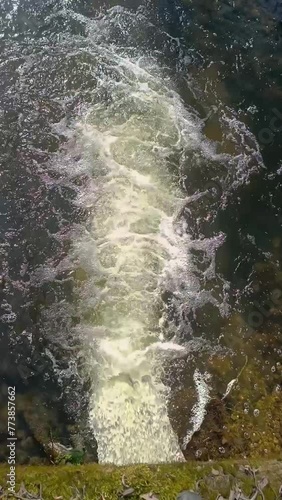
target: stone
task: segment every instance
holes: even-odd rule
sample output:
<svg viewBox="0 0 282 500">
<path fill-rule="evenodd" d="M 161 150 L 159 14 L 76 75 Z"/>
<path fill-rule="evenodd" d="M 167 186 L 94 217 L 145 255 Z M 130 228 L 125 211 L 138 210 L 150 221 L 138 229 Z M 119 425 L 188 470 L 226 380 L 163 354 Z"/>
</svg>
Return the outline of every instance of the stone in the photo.
<svg viewBox="0 0 282 500">
<path fill-rule="evenodd" d="M 145 500 L 159 500 L 158 497 L 157 497 L 151 492 L 140 496 L 140 499 Z"/>
<path fill-rule="evenodd" d="M 194 492 L 186 490 L 184 491 L 183 491 L 177 496 L 177 500 L 202 500 L 202 497 L 198 494 Z"/>
<path fill-rule="evenodd" d="M 128 489 L 124 490 L 121 496 L 125 498 L 129 497 L 134 494 L 134 491 L 136 491 L 132 488 L 126 488 Z"/>
</svg>

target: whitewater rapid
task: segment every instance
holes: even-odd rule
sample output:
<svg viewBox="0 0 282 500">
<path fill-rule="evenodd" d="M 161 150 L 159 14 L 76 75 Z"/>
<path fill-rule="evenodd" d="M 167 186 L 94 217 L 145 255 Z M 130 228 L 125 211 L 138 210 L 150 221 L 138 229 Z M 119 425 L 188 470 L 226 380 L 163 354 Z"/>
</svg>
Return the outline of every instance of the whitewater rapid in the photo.
<svg viewBox="0 0 282 500">
<path fill-rule="evenodd" d="M 142 462 L 153 463 L 183 460 L 178 439 L 169 420 L 167 406 L 169 390 L 162 382 L 163 353 L 183 354 L 184 348 L 173 342 L 166 342 L 161 319 L 161 295 L 171 281 L 180 280 L 192 291 L 195 283 L 189 283 L 187 243 L 188 238 L 182 225 L 175 216 L 183 204 L 183 195 L 179 185 L 179 170 L 177 164 L 171 169 L 173 154 L 176 161 L 183 148 L 194 147 L 200 140 L 199 126 L 185 108 L 179 96 L 162 74 L 155 61 L 121 55 L 113 48 L 113 53 L 105 48 L 107 71 L 101 71 L 101 79 L 95 91 L 96 101 L 77 126 L 77 135 L 83 155 L 81 162 L 91 168 L 95 191 L 93 206 L 93 218 L 89 236 L 76 243 L 77 256 L 87 254 L 92 263 L 91 293 L 96 299 L 93 329 L 94 348 L 90 353 L 94 367 L 90 417 L 98 447 L 99 462 L 121 464 Z"/>
<path fill-rule="evenodd" d="M 173 147 L 181 138 L 174 100 L 176 96 L 168 96 L 168 91 L 135 63 L 123 61 L 132 73 L 131 78 L 121 93 L 119 86 L 114 87 L 111 96 L 112 102 L 110 106 L 100 102 L 86 117 L 82 132 L 84 150 L 92 152 L 95 171 L 95 183 L 98 191 L 92 230 L 95 243 L 95 254 L 99 267 L 95 286 L 99 291 L 100 299 L 96 310 L 97 326 L 103 327 L 103 334 L 98 343 L 99 359 L 93 389 L 91 418 L 98 445 L 99 461 L 120 464 L 142 462 L 152 463 L 179 460 L 183 459 L 177 438 L 171 426 L 167 412 L 168 390 L 161 381 L 162 369 L 158 355 L 160 342 L 164 338 L 159 322 L 157 308 L 162 280 L 167 273 L 184 271 L 187 264 L 182 239 L 175 233 L 173 215 L 179 203 L 177 186 L 173 186 L 169 178 L 167 157 Z M 116 110 L 123 100 L 125 117 L 120 117 Z M 96 120 L 98 116 L 105 118 L 106 114 L 107 120 L 104 126 Z M 177 350 L 178 345 L 168 344 L 168 350 Z M 159 85 L 158 92 L 151 88 L 152 82 Z M 119 123 L 113 123 L 118 115 Z"/>
<path fill-rule="evenodd" d="M 87 272 L 87 279 L 80 289 L 80 313 L 85 316 L 84 324 L 80 324 L 80 335 L 85 338 L 85 369 L 90 380 L 90 424 L 98 444 L 99 462 L 119 464 L 184 461 L 181 445 L 185 447 L 203 421 L 210 391 L 208 374 L 198 369 L 191 373 L 197 401 L 187 419 L 187 436 L 181 444 L 167 413 L 171 390 L 164 382 L 164 366 L 167 359 L 187 356 L 190 345 L 182 340 L 192 335 L 189 325 L 180 319 L 201 305 L 211 302 L 222 315 L 226 314 L 224 283 L 219 279 L 217 290 L 224 289 L 215 296 L 211 288 L 203 289 L 204 281 L 215 278 L 215 252 L 225 239 L 222 234 L 193 242 L 183 214 L 190 200 L 185 197 L 183 166 L 200 169 L 211 160 L 220 160 L 212 145 L 202 134 L 203 123 L 182 100 L 165 68 L 160 67 L 157 58 L 134 46 L 136 33 L 148 25 L 142 12 L 134 13 L 116 6 L 96 19 L 86 21 L 88 46 L 74 52 L 89 64 L 95 80 L 89 103 L 84 106 L 72 128 L 70 144 L 75 143 L 75 153 L 70 149 L 70 162 L 61 159 L 60 169 L 74 178 L 81 175 L 88 177 L 88 185 L 79 191 L 76 202 L 89 212 L 89 221 L 73 242 L 73 260 Z M 191 248 L 204 254 L 208 269 L 202 277 L 191 259 Z M 56 124 L 56 130 L 67 135 L 64 123 Z M 235 163 L 229 160 L 229 173 Z"/>
</svg>

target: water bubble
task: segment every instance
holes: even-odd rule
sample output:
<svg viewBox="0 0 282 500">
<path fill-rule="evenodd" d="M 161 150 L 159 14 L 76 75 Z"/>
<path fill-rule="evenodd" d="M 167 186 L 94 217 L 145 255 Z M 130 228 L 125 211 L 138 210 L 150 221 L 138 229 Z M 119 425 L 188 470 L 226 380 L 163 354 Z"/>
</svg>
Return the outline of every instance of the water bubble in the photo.
<svg viewBox="0 0 282 500">
<path fill-rule="evenodd" d="M 273 367 L 272 365 L 271 370 L 273 373 L 276 371 L 276 367 L 274 366 Z"/>
<path fill-rule="evenodd" d="M 280 392 L 281 390 L 281 386 L 280 385 L 276 385 L 275 390 L 276 392 Z"/>
<path fill-rule="evenodd" d="M 248 402 L 244 402 L 244 408 L 248 410 L 249 410 L 249 403 Z"/>
<path fill-rule="evenodd" d="M 219 447 L 219 452 L 222 454 L 226 453 L 225 452 L 225 448 L 223 447 Z"/>
<path fill-rule="evenodd" d="M 201 449 L 197 449 L 199 450 L 196 450 L 195 455 L 196 458 L 200 458 L 202 454 L 202 450 Z"/>
<path fill-rule="evenodd" d="M 260 412 L 259 411 L 258 409 L 255 409 L 253 413 L 255 417 L 258 417 Z"/>
<path fill-rule="evenodd" d="M 244 409 L 244 414 L 248 414 L 249 413 L 249 409 L 247 408 Z"/>
</svg>

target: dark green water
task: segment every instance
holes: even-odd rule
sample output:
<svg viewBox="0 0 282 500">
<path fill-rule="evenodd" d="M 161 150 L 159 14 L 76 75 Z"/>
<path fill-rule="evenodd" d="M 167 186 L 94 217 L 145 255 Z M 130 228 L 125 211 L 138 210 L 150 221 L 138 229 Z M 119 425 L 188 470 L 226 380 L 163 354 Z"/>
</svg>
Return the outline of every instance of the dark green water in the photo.
<svg viewBox="0 0 282 500">
<path fill-rule="evenodd" d="M 281 385 L 281 374 L 270 370 L 281 358 L 281 305 L 279 292 L 282 285 L 281 262 L 281 143 L 282 117 L 281 44 L 281 14 L 274 2 L 155 1 L 146 3 L 130 0 L 124 2 L 52 1 L 17 0 L 2 2 L 0 8 L 0 134 L 1 183 L 0 202 L 1 299 L 0 374 L 1 378 L 0 459 L 6 458 L 6 419 L 7 385 L 17 386 L 18 462 L 28 463 L 32 457 L 46 457 L 43 445 L 50 440 L 50 432 L 56 441 L 79 448 L 86 446 L 90 459 L 97 459 L 95 433 L 89 418 L 89 408 L 96 368 L 85 370 L 85 346 L 90 341 L 86 325 L 97 324 L 96 297 L 91 288 L 92 262 L 87 250 L 73 253 L 74 242 L 91 233 L 91 218 L 99 217 L 92 202 L 100 188 L 92 171 L 82 167 L 83 152 L 77 142 L 75 127 L 92 108 L 94 117 L 101 101 L 104 105 L 100 121 L 118 120 L 133 113 L 146 120 L 146 111 L 121 90 L 121 105 L 116 107 L 115 116 L 107 114 L 115 98 L 116 86 L 123 89 L 133 77 L 133 70 L 124 61 L 137 63 L 153 77 L 149 84 L 163 106 L 161 81 L 194 120 L 201 138 L 200 142 L 192 137 L 190 147 L 185 141 L 191 130 L 182 122 L 180 146 L 165 144 L 170 181 L 182 191 L 180 198 L 190 197 L 181 212 L 189 239 L 189 273 L 172 277 L 161 289 L 161 298 L 155 306 L 160 317 L 163 312 L 165 338 L 187 348 L 189 353 L 184 360 L 166 361 L 163 378 L 171 389 L 169 414 L 172 426 L 182 444 L 191 429 L 192 406 L 198 403 L 193 375 L 198 368 L 202 375 L 209 371 L 210 398 L 223 393 L 229 381 L 239 373 L 246 356 L 257 361 L 268 394 Z M 217 353 L 220 358 L 231 356 L 232 366 L 220 376 L 208 363 Z M 123 59 L 122 71 L 116 61 Z M 156 120 L 156 138 L 160 121 Z"/>
</svg>

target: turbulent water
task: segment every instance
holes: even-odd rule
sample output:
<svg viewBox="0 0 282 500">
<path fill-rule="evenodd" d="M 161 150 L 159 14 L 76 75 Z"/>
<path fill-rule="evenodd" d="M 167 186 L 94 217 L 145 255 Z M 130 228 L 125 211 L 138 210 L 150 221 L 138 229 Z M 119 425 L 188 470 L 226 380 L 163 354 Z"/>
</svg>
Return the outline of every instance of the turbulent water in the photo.
<svg viewBox="0 0 282 500">
<path fill-rule="evenodd" d="M 214 156 L 219 163 L 227 159 L 215 153 L 214 148 L 202 135 L 203 122 L 183 103 L 172 82 L 159 65 L 156 57 L 150 57 L 138 49 L 131 51 L 113 43 L 113 28 L 118 27 L 123 35 L 138 23 L 140 27 L 147 22 L 142 12 L 134 14 L 118 6 L 88 25 L 88 39 L 91 46 L 86 50 L 95 61 L 95 69 L 98 73 L 96 88 L 92 92 L 93 103 L 82 115 L 82 119 L 76 124 L 75 141 L 81 156 L 72 175 L 83 172 L 91 176 L 93 187 L 81 192 L 80 203 L 93 208 L 93 220 L 85 236 L 74 242 L 74 256 L 91 275 L 83 293 L 84 307 L 94 307 L 93 317 L 87 328 L 90 347 L 87 364 L 93 365 L 90 418 L 98 445 L 99 461 L 120 464 L 141 462 L 156 463 L 183 459 L 179 443 L 168 416 L 169 387 L 164 386 L 162 365 L 165 357 L 182 357 L 189 352 L 179 337 L 178 330 L 171 321 L 171 342 L 164 327 L 166 312 L 162 313 L 161 296 L 170 292 L 174 297 L 176 314 L 181 314 L 180 309 L 186 302 L 188 309 L 195 299 L 201 304 L 210 302 L 217 306 L 223 314 L 227 312 L 226 306 L 208 291 L 202 290 L 189 257 L 189 226 L 182 215 L 189 200 L 182 189 L 183 177 L 181 166 L 187 157 L 201 167 Z M 205 413 L 205 406 L 209 399 L 209 389 L 204 375 L 197 371 L 196 384 L 199 399 L 192 413 L 191 429 L 198 430 Z M 212 240 L 201 241 L 202 251 L 207 254 L 222 244 L 222 235 Z M 215 271 L 211 260 L 209 273 L 214 276 Z M 185 437 L 185 446 L 191 438 Z M 94 346 L 91 350 L 91 336 Z"/>
<path fill-rule="evenodd" d="M 1 249 L 6 291 L 2 318 L 15 346 L 20 346 L 18 362 L 22 355 L 29 361 L 28 370 L 20 360 L 20 375 L 24 382 L 34 376 L 41 388 L 42 379 L 53 399 L 64 400 L 64 409 L 76 421 L 85 413 L 90 433 L 97 441 L 99 462 L 120 464 L 183 461 L 183 453 L 194 433 L 200 428 L 215 387 L 205 362 L 211 352 L 228 350 L 220 341 L 220 324 L 230 313 L 230 283 L 226 261 L 218 262 L 218 255 L 225 243 L 229 227 L 220 221 L 221 212 L 236 205 L 242 185 L 248 187 L 253 175 L 260 175 L 264 168 L 258 142 L 228 101 L 225 88 L 212 73 L 212 62 L 200 73 L 201 50 L 188 49 L 178 32 L 188 27 L 188 19 L 176 3 L 177 21 L 171 35 L 166 29 L 167 8 L 158 16 L 151 13 L 152 6 L 141 5 L 136 9 L 117 6 L 87 15 L 68 2 L 62 2 L 56 10 L 48 5 L 42 24 L 36 25 L 36 16 L 30 21 L 16 5 L 5 19 L 3 32 L 7 39 L 3 46 L 3 132 L 7 137 L 2 159 L 14 158 L 3 172 L 4 195 L 15 192 L 14 227 L 7 227 Z M 181 432 L 170 415 L 175 407 L 173 390 L 189 386 L 195 401 L 187 413 L 180 407 L 175 409 L 182 415 Z M 33 425 L 23 404 L 22 416 L 34 432 Z M 20 259 L 17 249 L 19 235 L 25 246 Z M 195 353 L 207 352 L 206 357 L 197 360 Z M 60 388 L 60 397 L 54 396 L 56 383 Z M 21 332 L 21 342 L 13 336 L 14 332 Z M 5 119 L 13 132 L 8 137 Z M 206 89 L 210 80 L 214 88 Z"/>
<path fill-rule="evenodd" d="M 184 288 L 193 290 L 193 284 L 189 279 L 189 266 L 186 243 L 188 237 L 176 216 L 184 202 L 178 183 L 180 173 L 176 166 L 172 183 L 173 172 L 169 172 L 170 156 L 201 144 L 199 125 L 185 108 L 179 96 L 173 89 L 170 81 L 165 78 L 155 60 L 138 54 L 133 57 L 113 46 L 108 48 L 111 32 L 108 26 L 111 22 L 127 21 L 130 27 L 130 14 L 118 7 L 92 25 L 89 36 L 95 47 L 95 56 L 100 67 L 100 80 L 94 92 L 95 105 L 90 108 L 76 129 L 82 157 L 77 168 L 90 172 L 94 182 L 93 199 L 94 215 L 90 230 L 86 237 L 75 243 L 75 252 L 83 264 L 86 258 L 93 274 L 83 299 L 91 302 L 95 296 L 95 320 L 91 326 L 96 348 L 88 363 L 98 364 L 93 376 L 90 418 L 98 445 L 99 461 L 120 464 L 142 462 L 149 463 L 182 460 L 178 439 L 171 426 L 167 411 L 168 388 L 162 383 L 161 351 L 176 354 L 186 350 L 174 342 L 165 342 L 158 310 L 161 292 L 168 288 L 170 281 L 182 283 L 187 280 Z M 99 40 L 94 36 L 97 31 Z"/>
</svg>

